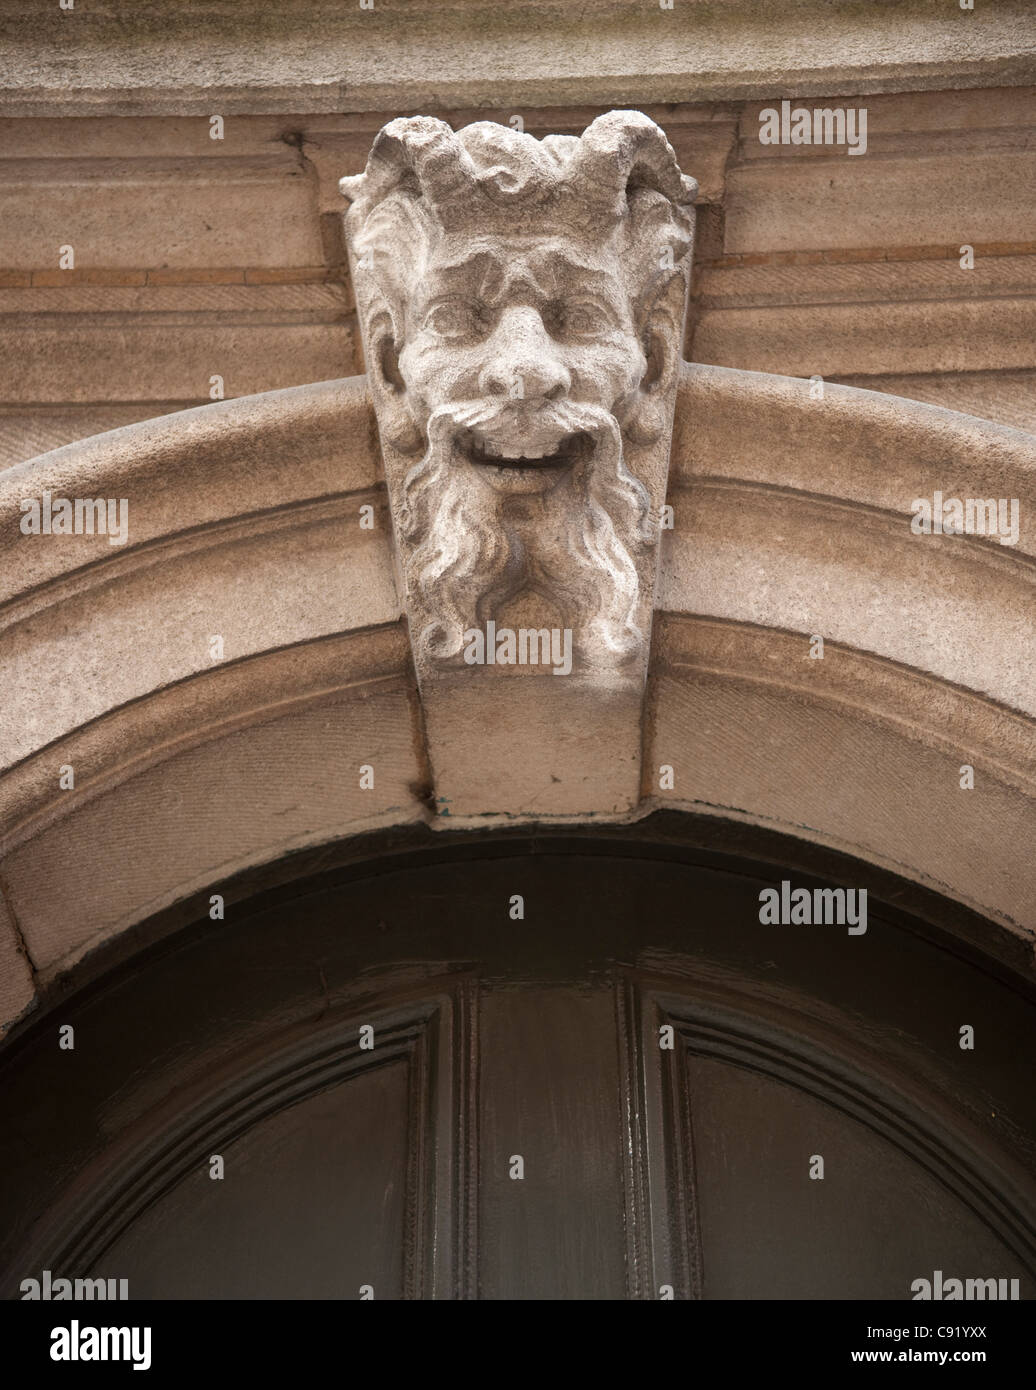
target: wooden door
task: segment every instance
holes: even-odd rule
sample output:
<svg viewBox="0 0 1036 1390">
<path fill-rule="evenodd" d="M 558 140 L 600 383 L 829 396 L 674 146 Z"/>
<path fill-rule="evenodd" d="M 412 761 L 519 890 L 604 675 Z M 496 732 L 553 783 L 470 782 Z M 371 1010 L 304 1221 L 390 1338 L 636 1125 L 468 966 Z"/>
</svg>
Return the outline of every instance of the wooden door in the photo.
<svg viewBox="0 0 1036 1390">
<path fill-rule="evenodd" d="M 872 894 L 866 935 L 826 926 L 772 926 L 759 922 L 759 891 L 783 877 L 823 884 L 800 870 L 641 831 L 571 836 L 455 837 L 383 854 L 244 898 L 229 890 L 227 920 L 188 926 L 66 996 L 6 1048 L 2 1079 L 4 1294 L 38 1275 L 127 1278 L 132 1298 L 911 1298 L 918 1278 L 1015 1279 L 1030 1298 L 1036 1266 L 1030 1160 L 1036 1119 L 1029 1063 L 1035 1004 L 1010 942 L 983 956 L 972 938 L 995 929 L 949 908 L 947 927 L 929 898 L 917 916 Z M 74 1025 L 75 1051 L 58 1049 L 57 1028 Z M 974 1049 L 960 1048 L 963 1026 L 974 1029 Z"/>
</svg>

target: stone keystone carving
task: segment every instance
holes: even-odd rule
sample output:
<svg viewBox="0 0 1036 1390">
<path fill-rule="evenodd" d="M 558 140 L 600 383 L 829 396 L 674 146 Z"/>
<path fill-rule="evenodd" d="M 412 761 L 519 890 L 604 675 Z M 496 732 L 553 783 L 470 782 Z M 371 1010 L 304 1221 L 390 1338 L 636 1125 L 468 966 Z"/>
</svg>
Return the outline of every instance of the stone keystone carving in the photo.
<svg viewBox="0 0 1036 1390">
<path fill-rule="evenodd" d="M 695 180 L 682 175 L 663 131 L 639 111 L 614 111 L 595 120 L 580 137 L 553 135 L 542 140 L 484 121 L 458 130 L 427 116 L 393 120 L 376 136 L 364 174 L 340 181 L 368 371 L 385 461 L 399 567 L 418 675 L 422 682 L 483 665 L 497 675 L 573 673 L 609 685 L 643 684 L 693 230 Z"/>
</svg>

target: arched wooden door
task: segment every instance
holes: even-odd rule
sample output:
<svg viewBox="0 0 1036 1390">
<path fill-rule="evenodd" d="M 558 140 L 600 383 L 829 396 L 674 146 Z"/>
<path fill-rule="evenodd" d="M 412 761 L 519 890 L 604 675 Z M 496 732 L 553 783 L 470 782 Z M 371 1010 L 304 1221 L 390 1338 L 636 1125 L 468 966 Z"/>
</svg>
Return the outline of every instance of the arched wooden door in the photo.
<svg viewBox="0 0 1036 1390">
<path fill-rule="evenodd" d="M 662 1298 L 911 1298 L 917 1279 L 1018 1279 L 1021 1297 L 1031 1297 L 1036 1266 L 1030 1160 L 1036 1119 L 1029 1058 L 1036 1014 L 1019 949 L 992 925 L 873 870 L 787 842 L 660 817 L 637 829 L 441 838 L 373 846 L 367 856 L 278 885 L 228 888 L 226 919 L 185 926 L 65 995 L 4 1051 L 3 1293 L 39 1275 L 128 1278 L 130 1298 Z M 807 887 L 871 883 L 867 930 L 759 922 L 760 891 L 785 879 Z M 75 1050 L 58 1048 L 58 1028 L 73 1024 Z M 961 1049 L 963 1027 L 974 1029 L 974 1048 Z"/>
</svg>

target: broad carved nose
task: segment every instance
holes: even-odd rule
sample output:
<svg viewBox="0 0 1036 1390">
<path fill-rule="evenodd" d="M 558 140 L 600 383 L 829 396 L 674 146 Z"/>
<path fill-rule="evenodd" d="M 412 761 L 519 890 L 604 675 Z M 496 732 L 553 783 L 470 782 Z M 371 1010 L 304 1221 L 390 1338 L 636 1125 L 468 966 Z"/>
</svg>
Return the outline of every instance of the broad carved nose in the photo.
<svg viewBox="0 0 1036 1390">
<path fill-rule="evenodd" d="M 515 306 L 502 316 L 487 346 L 487 358 L 478 378 L 482 394 L 513 399 L 554 399 L 567 393 L 571 385 L 571 376 L 554 342 L 546 330 L 539 312 L 531 306 Z"/>
</svg>

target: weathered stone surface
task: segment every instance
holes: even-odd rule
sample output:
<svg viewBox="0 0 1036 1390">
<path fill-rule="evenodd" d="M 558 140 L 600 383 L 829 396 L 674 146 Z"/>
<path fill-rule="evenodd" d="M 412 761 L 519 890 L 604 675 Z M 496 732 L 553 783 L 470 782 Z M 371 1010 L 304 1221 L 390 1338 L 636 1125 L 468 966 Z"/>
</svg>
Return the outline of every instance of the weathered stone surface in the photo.
<svg viewBox="0 0 1036 1390">
<path fill-rule="evenodd" d="M 283 146 L 281 154 L 243 161 L 214 157 L 199 159 L 66 160 L 0 159 L 0 264 L 12 267 L 48 267 L 59 270 L 59 248 L 72 245 L 77 267 L 133 266 L 138 267 L 312 265 L 323 258 L 318 229 L 312 213 L 314 189 L 295 152 Z M 261 223 L 253 213 L 257 207 L 264 208 Z"/>
<path fill-rule="evenodd" d="M 90 798 L 8 855 L 2 869 L 37 970 L 46 975 L 69 966 L 86 950 L 152 912 L 240 870 L 299 848 L 377 827 L 421 818 L 425 810 L 410 788 L 419 777 L 409 699 L 398 683 L 347 692 L 280 718 L 263 718 L 150 766 L 101 795 Z M 374 767 L 374 787 L 361 790 L 361 767 Z"/>
<path fill-rule="evenodd" d="M 377 136 L 364 174 L 342 179 L 353 276 L 385 467 L 414 660 L 436 753 L 437 790 L 454 814 L 475 814 L 513 802 L 518 765 L 537 786 L 517 781 L 544 812 L 592 813 L 585 791 L 585 710 L 597 686 L 608 697 L 607 732 L 620 748 L 617 805 L 633 803 L 640 695 L 645 677 L 658 545 L 693 232 L 694 181 L 682 175 L 662 131 L 641 112 L 613 112 L 594 121 L 580 137 L 553 134 L 541 141 L 503 125 L 481 122 L 455 133 L 440 120 L 417 118 L 393 121 Z M 472 780 L 465 755 L 473 703 L 490 702 L 507 733 L 507 757 Z"/>
<path fill-rule="evenodd" d="M 1027 371 L 1001 371 L 954 373 L 927 373 L 922 375 L 857 377 L 850 375 L 840 378 L 841 384 L 885 393 L 996 421 L 1036 435 L 1036 369 Z"/>
<path fill-rule="evenodd" d="M 184 545 L 192 543 L 187 533 L 247 514 L 293 508 L 300 502 L 377 489 L 380 479 L 376 434 L 365 380 L 354 377 L 200 407 L 85 440 L 0 473 L 0 534 L 26 541 L 18 550 L 5 547 L 4 555 L 18 560 L 0 567 L 0 605 L 19 595 L 32 613 L 47 604 L 46 583 L 100 560 L 133 567 L 148 554 L 133 549 L 182 536 Z M 125 552 L 110 544 L 106 535 L 21 536 L 22 499 L 41 496 L 47 490 L 55 497 L 135 498 Z M 12 616 L 10 607 L 0 609 L 5 620 Z M 373 540 L 382 532 L 365 532 Z"/>
<path fill-rule="evenodd" d="M 969 145 L 978 150 L 1024 123 L 1025 112 L 1031 112 L 1036 87 L 998 87 L 991 83 L 978 91 L 955 83 L 948 83 L 945 91 L 931 90 L 927 84 L 910 85 L 891 93 L 878 87 L 830 88 L 825 94 L 802 93 L 811 99 L 802 103 L 811 107 L 842 106 L 859 101 L 868 107 L 867 149 L 884 154 L 899 153 L 912 142 L 918 153 L 931 153 L 941 140 L 943 147 Z M 754 158 L 824 157 L 824 149 L 807 145 L 766 145 L 758 141 L 761 112 L 774 105 L 775 95 L 743 105 L 742 136 L 746 152 Z M 793 106 L 799 104 L 792 89 L 775 98 L 789 97 Z M 1031 37 L 1025 48 L 1032 53 Z"/>
<path fill-rule="evenodd" d="M 12 406 L 0 411 L 0 469 L 4 469 L 93 435 L 156 418 L 202 402 L 144 401 L 128 405 L 113 403 L 81 406 L 43 407 L 32 405 Z"/>
<path fill-rule="evenodd" d="M 615 112 L 594 122 L 581 138 L 555 135 L 542 140 L 485 122 L 454 133 L 443 122 L 421 117 L 392 123 L 376 139 L 365 175 L 342 179 L 342 191 L 352 204 L 346 224 L 418 673 L 423 681 L 472 662 L 468 634 L 522 600 L 573 631 L 572 669 L 589 674 L 643 667 L 658 536 L 657 513 L 665 492 L 671 401 L 675 390 L 689 253 L 692 243 L 694 182 L 682 177 L 661 130 L 641 114 Z"/>
<path fill-rule="evenodd" d="M 377 1 L 374 8 L 296 0 L 260 0 L 243 24 L 239 10 L 208 0 L 185 7 L 172 0 L 142 8 L 125 0 L 102 11 L 18 8 L 15 45 L 3 72 L 4 106 L 12 114 L 86 112 L 95 114 L 272 111 L 410 110 L 454 105 L 582 103 L 669 102 L 697 99 L 766 98 L 773 94 L 821 95 L 844 90 L 891 91 L 952 85 L 986 86 L 1033 82 L 1031 9 L 1025 0 L 1003 0 L 969 15 L 938 0 L 909 0 L 892 8 L 843 0 L 834 5 L 809 0 L 728 0 L 723 4 L 630 5 L 629 0 L 586 0 L 578 6 L 545 0 L 502 6 L 490 0 L 448 8 L 418 0 Z"/>
<path fill-rule="evenodd" d="M 5 367 L 5 392 L 9 403 L 124 401 L 128 395 L 140 400 L 201 402 L 210 396 L 212 376 L 220 376 L 225 397 L 254 394 L 331 378 L 352 361 L 352 335 L 348 324 L 223 323 L 207 324 L 200 315 L 187 322 L 135 319 L 105 323 L 103 318 L 78 318 L 71 328 L 40 320 L 6 332 L 6 349 L 12 353 Z"/>
<path fill-rule="evenodd" d="M 215 389 L 229 398 L 339 377 L 351 367 L 359 346 L 348 285 L 323 281 L 324 268 L 307 267 L 305 282 L 290 282 L 290 269 L 277 270 L 277 283 L 254 283 L 257 270 L 161 272 L 139 272 L 141 284 L 97 283 L 99 277 L 115 278 L 116 272 L 46 272 L 49 283 L 39 284 L 42 272 L 34 272 L 32 285 L 0 288 L 0 328 L 5 342 L 5 369 L 0 387 L 0 468 L 90 435 L 207 402 Z"/>
<path fill-rule="evenodd" d="M 1036 816 L 1036 766 L 1030 721 L 1013 720 L 989 702 L 956 698 L 940 682 L 920 681 L 867 655 L 831 645 L 822 661 L 808 660 L 808 644 L 776 630 L 666 618 L 660 631 L 645 763 L 654 804 L 679 805 L 775 828 L 861 856 L 962 901 L 1036 943 L 1036 862 L 1033 827 Z M 673 768 L 673 790 L 660 792 L 657 771 L 662 764 Z M 964 762 L 975 767 L 975 788 L 962 791 L 959 773 Z"/>
<path fill-rule="evenodd" d="M 73 590 L 72 585 L 7 635 L 0 657 L 0 682 L 6 695 L 0 719 L 0 764 L 7 765 L 111 707 L 214 668 L 213 642 L 221 641 L 219 661 L 238 662 L 273 647 L 312 641 L 344 629 L 395 622 L 398 615 L 385 517 L 380 537 L 360 530 L 360 504 L 379 505 L 375 493 L 266 515 L 259 519 L 164 545 L 161 565 L 146 553 L 92 567 Z M 19 537 L 20 545 L 59 544 L 63 537 Z M 97 654 L 103 651 L 107 671 L 97 679 Z M 41 683 L 50 692 L 47 700 L 39 700 Z M 135 498 L 130 498 L 131 529 Z"/>
<path fill-rule="evenodd" d="M 365 382 L 331 382 L 203 408 L 89 440 L 0 475 L 0 535 L 17 526 L 24 488 L 143 498 L 128 548 L 112 560 L 106 537 L 70 536 L 3 550 L 0 658 L 11 665 L 10 731 L 35 733 L 0 780 L 4 836 L 0 874 L 44 979 L 102 941 L 249 864 L 380 825 L 432 818 L 439 826 L 627 817 L 664 802 L 776 827 L 882 864 L 974 907 L 1032 941 L 1036 755 L 1031 716 L 1032 515 L 1036 515 L 1036 440 L 1018 431 L 885 396 L 838 387 L 810 402 L 809 382 L 698 366 L 682 370 L 670 470 L 674 529 L 666 532 L 647 709 L 631 716 L 646 753 L 627 737 L 631 713 L 600 683 L 547 677 L 572 703 L 509 703 L 496 693 L 536 688 L 537 682 L 498 680 L 488 700 L 469 681 L 442 702 L 416 696 L 398 597 L 387 588 L 392 545 Z M 909 532 L 911 498 L 950 484 L 963 495 L 1019 497 L 1023 525 L 1015 548 L 980 537 L 918 537 Z M 197 651 L 182 620 L 154 621 L 213 592 L 220 577 L 237 600 L 225 613 L 249 638 L 238 659 L 216 664 Z M 329 569 L 336 546 L 343 578 L 324 593 L 305 584 L 308 567 Z M 286 569 L 268 547 L 324 531 L 324 547 L 290 546 Z M 28 978 L 16 961 L 7 978 L 16 1014 L 27 1000 Z M 370 499 L 377 527 L 353 533 L 349 507 Z M 49 663 L 50 713 L 27 676 Z M 104 617 L 133 609 L 137 636 L 116 625 L 112 641 Z M 807 657 L 814 622 L 828 641 L 823 662 Z M 78 768 L 75 790 L 60 790 L 54 771 L 63 763 Z M 959 789 L 962 763 L 976 768 L 975 791 Z M 675 767 L 673 790 L 658 787 L 659 764 Z M 360 789 L 361 764 L 374 765 L 374 787 Z"/>
<path fill-rule="evenodd" d="M 792 377 L 818 375 L 827 379 L 864 374 L 939 372 L 960 373 L 971 370 L 1026 369 L 1036 366 L 1036 296 L 1020 298 L 999 297 L 993 305 L 981 300 L 918 301 L 910 304 L 828 305 L 822 310 L 791 305 L 704 312 L 698 321 L 693 348 L 698 361 L 727 366 L 751 362 L 751 369 Z"/>
<path fill-rule="evenodd" d="M 835 305 L 985 300 L 988 312 L 995 312 L 995 305 L 988 302 L 1001 296 L 1036 297 L 1036 254 L 1020 255 L 985 254 L 980 243 L 976 246 L 974 267 L 967 271 L 960 267 L 959 247 L 949 240 L 940 249 L 940 258 L 919 260 L 893 246 L 883 249 L 878 259 L 788 265 L 775 258 L 763 264 L 747 263 L 731 268 L 704 268 L 695 297 L 701 310 L 802 306 L 816 306 L 818 322 L 823 322 L 823 308 Z M 888 347 L 894 353 L 894 341 Z"/>
<path fill-rule="evenodd" d="M 208 400 L 211 356 L 223 359 L 227 395 L 270 390 L 363 369 L 345 261 L 338 176 L 362 171 L 372 137 L 400 107 L 322 114 L 302 99 L 295 113 L 226 116 L 222 140 L 209 139 L 211 107 L 194 115 L 30 119 L 0 118 L 0 192 L 10 199 L 0 236 L 25 233 L 0 259 L 0 325 L 9 348 L 0 386 L 0 466 L 90 434 Z M 868 151 L 862 160 L 813 146 L 768 146 L 758 143 L 759 112 L 771 101 L 705 101 L 694 87 L 678 102 L 643 107 L 665 130 L 680 163 L 699 179 L 698 296 L 692 306 L 688 358 L 781 373 L 810 372 L 908 394 L 1029 428 L 1034 418 L 1024 383 L 986 380 L 991 372 L 1023 373 L 1032 336 L 1024 303 L 1032 299 L 1036 261 L 1025 201 L 1025 171 L 1031 158 L 1031 87 L 876 94 L 859 85 L 818 102 L 868 106 Z M 591 105 L 505 104 L 499 90 L 493 106 L 441 106 L 432 113 L 459 127 L 480 119 L 521 120 L 529 134 L 577 133 L 600 112 Z M 67 224 L 83 229 L 75 271 L 58 270 L 53 241 Z M 891 301 L 910 330 L 885 332 L 882 307 Z M 960 270 L 957 249 L 966 238 L 977 248 L 974 271 Z M 977 160 L 988 166 L 986 191 L 961 173 Z M 831 217 L 825 171 L 830 162 L 841 194 Z M 802 218 L 800 193 L 806 188 L 818 215 Z M 759 235 L 735 251 L 747 217 Z M 812 240 L 817 229 L 832 232 L 824 251 Z M 789 100 L 814 103 L 810 94 L 789 89 Z M 851 320 L 845 306 L 867 306 Z M 675 10 L 659 22 L 684 22 Z"/>
<path fill-rule="evenodd" d="M 953 560 L 966 559 L 977 545 L 997 559 L 1036 555 L 1036 445 L 1033 434 L 917 403 L 839 386 L 825 387 L 823 398 L 813 398 L 809 380 L 697 365 L 683 369 L 675 422 L 671 470 L 671 485 L 694 488 L 699 479 L 761 485 L 788 494 L 799 493 L 843 501 L 898 517 L 909 535 L 911 501 L 938 488 L 946 494 L 1019 498 L 1023 520 L 1015 547 L 970 536 L 962 548 L 937 547 Z M 947 537 L 914 537 L 923 544 L 951 540 Z"/>
<path fill-rule="evenodd" d="M 970 244 L 1001 241 L 1032 241 L 1031 192 L 1036 176 L 1036 152 L 1018 131 L 1014 147 L 1003 150 L 951 150 L 928 154 L 908 145 L 896 156 L 855 158 L 823 147 L 819 155 L 762 159 L 743 164 L 729 174 L 725 250 L 730 254 L 780 250 Z"/>
<path fill-rule="evenodd" d="M 875 513 L 801 494 L 774 493 L 771 489 L 702 483 L 691 490 L 670 493 L 679 520 L 663 551 L 659 601 L 666 608 L 802 634 L 801 660 L 808 660 L 810 635 L 866 650 L 973 690 L 991 694 L 1036 718 L 1036 628 L 1026 610 L 1032 599 L 1028 559 L 1009 556 L 1008 547 L 982 544 L 966 537 L 916 536 L 910 532 L 909 498 L 899 514 Z M 961 553 L 949 553 L 953 544 L 963 545 Z"/>
<path fill-rule="evenodd" d="M 18 941 L 14 922 L 5 899 L 0 893 L 0 1037 L 6 1030 L 6 1026 L 19 1017 L 30 1004 L 34 996 L 34 983 L 31 970 Z"/>
</svg>

